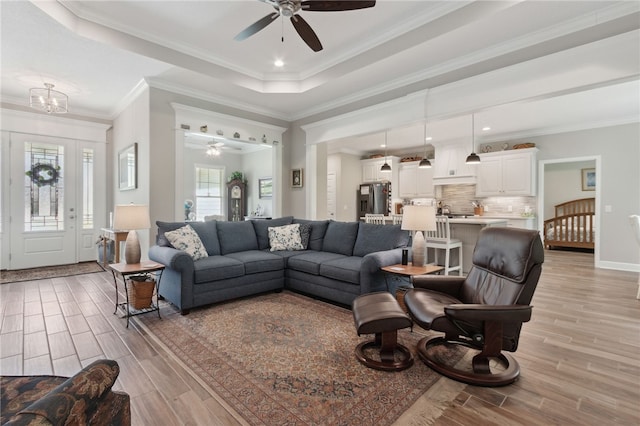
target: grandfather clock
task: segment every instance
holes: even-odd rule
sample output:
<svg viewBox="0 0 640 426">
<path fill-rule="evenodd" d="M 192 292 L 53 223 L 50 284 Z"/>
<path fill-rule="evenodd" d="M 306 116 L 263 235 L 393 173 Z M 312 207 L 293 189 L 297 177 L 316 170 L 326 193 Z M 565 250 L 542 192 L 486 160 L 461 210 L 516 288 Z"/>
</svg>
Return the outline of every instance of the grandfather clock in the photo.
<svg viewBox="0 0 640 426">
<path fill-rule="evenodd" d="M 247 213 L 246 198 L 246 185 L 242 180 L 236 179 L 227 183 L 228 189 L 228 209 L 227 216 L 229 221 L 243 221 Z"/>
</svg>

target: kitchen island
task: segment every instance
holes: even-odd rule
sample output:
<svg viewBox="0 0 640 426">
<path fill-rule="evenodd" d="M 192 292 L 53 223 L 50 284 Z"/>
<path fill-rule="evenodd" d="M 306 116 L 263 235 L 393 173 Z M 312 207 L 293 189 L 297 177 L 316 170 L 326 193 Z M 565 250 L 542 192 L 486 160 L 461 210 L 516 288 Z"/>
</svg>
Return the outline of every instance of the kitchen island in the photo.
<svg viewBox="0 0 640 426">
<path fill-rule="evenodd" d="M 489 226 L 499 226 L 506 227 L 509 220 L 500 218 L 484 218 L 481 216 L 471 216 L 473 217 L 461 218 L 458 217 L 449 219 L 452 237 L 462 241 L 463 261 L 463 271 L 466 275 L 470 269 L 472 264 L 472 257 L 475 246 L 480 230 Z M 457 249 L 452 252 L 452 259 L 451 264 L 456 265 L 458 261 L 457 258 Z M 434 259 L 434 254 L 429 252 L 429 260 Z M 440 255 L 441 260 L 444 256 Z"/>
</svg>

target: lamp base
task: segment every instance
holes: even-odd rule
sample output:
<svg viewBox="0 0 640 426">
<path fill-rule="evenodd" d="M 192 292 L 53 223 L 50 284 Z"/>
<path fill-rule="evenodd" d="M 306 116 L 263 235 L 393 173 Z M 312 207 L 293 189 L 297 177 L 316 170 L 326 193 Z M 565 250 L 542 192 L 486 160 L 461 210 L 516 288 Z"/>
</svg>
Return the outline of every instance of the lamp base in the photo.
<svg viewBox="0 0 640 426">
<path fill-rule="evenodd" d="M 140 263 L 141 257 L 141 250 L 137 233 L 135 230 L 130 230 L 127 236 L 125 246 L 125 263 L 130 264 L 136 264 Z"/>
<path fill-rule="evenodd" d="M 423 235 L 422 231 L 416 231 L 413 238 L 412 249 L 412 262 L 413 266 L 422 266 L 426 265 L 426 242 Z"/>
</svg>

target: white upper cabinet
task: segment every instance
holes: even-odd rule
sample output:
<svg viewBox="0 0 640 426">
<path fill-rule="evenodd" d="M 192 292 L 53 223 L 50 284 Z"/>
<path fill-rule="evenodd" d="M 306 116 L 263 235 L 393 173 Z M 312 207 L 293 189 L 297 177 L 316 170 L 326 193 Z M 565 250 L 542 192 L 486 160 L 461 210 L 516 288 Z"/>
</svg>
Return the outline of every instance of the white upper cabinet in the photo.
<svg viewBox="0 0 640 426">
<path fill-rule="evenodd" d="M 418 167 L 419 162 L 406 162 L 399 165 L 399 196 L 402 198 L 429 197 L 434 197 L 433 172 L 433 167 L 426 169 Z"/>
<path fill-rule="evenodd" d="M 436 146 L 435 153 L 435 160 L 433 178 L 435 184 L 471 183 L 475 183 L 476 169 L 478 165 L 466 165 L 466 159 L 469 154 L 470 147 L 460 144 L 448 145 Z"/>
<path fill-rule="evenodd" d="M 481 161 L 477 168 L 477 175 L 476 196 L 482 196 L 536 196 L 536 172 L 537 148 L 526 149 L 480 154 Z"/>
<path fill-rule="evenodd" d="M 362 182 L 366 183 L 384 181 L 390 181 L 395 183 L 398 172 L 399 157 L 387 156 L 386 159 L 387 163 L 392 167 L 392 173 L 386 173 L 379 171 L 385 162 L 385 157 L 361 160 L 362 170 Z"/>
</svg>

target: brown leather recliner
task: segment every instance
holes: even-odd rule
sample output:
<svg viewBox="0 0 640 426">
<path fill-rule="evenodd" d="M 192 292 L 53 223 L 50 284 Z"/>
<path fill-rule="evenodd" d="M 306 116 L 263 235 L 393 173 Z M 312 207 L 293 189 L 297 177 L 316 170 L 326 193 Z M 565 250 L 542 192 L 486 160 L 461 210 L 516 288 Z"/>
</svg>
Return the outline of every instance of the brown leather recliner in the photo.
<svg viewBox="0 0 640 426">
<path fill-rule="evenodd" d="M 428 366 L 448 377 L 466 383 L 483 386 L 500 386 L 512 383 L 519 376 L 520 370 L 517 361 L 510 355 L 501 351 L 516 352 L 522 323 L 530 320 L 532 308 L 530 303 L 539 279 L 544 258 L 543 246 L 537 231 L 502 227 L 488 227 L 481 231 L 474 250 L 471 270 L 466 277 L 422 275 L 411 278 L 414 288 L 405 293 L 404 300 L 412 319 L 424 329 L 445 332 L 444 337 L 424 338 L 418 343 L 418 354 Z M 457 368 L 435 353 L 435 347 L 450 344 L 463 345 L 480 352 L 473 357 L 472 368 Z"/>
</svg>

